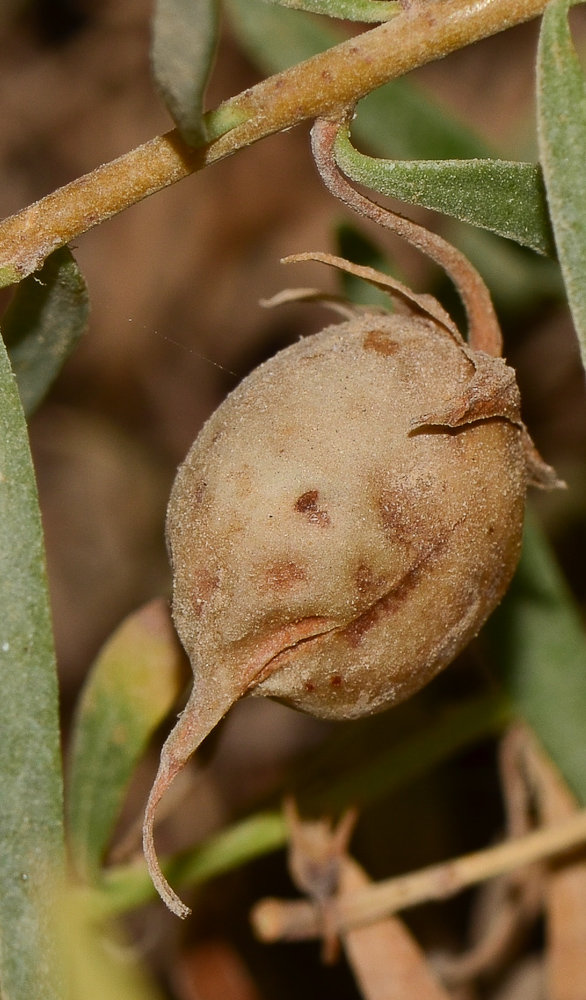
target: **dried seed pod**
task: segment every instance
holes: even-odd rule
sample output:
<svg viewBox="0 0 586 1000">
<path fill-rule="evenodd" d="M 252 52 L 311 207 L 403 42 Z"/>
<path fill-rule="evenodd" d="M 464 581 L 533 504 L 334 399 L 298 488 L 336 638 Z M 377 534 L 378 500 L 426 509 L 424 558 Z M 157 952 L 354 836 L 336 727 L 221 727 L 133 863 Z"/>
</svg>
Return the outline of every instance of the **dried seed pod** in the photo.
<svg viewBox="0 0 586 1000">
<path fill-rule="evenodd" d="M 189 912 L 166 883 L 157 862 L 152 833 L 156 805 L 176 773 L 233 702 L 246 693 L 270 696 L 323 718 L 342 719 L 377 712 L 410 696 L 448 664 L 476 633 L 504 594 L 519 558 L 527 481 L 555 485 L 554 472 L 541 462 L 521 421 L 515 374 L 502 359 L 467 345 L 441 306 L 430 296 L 417 296 L 385 275 L 324 255 L 305 255 L 343 268 L 391 291 L 398 309 L 392 314 L 337 304 L 347 319 L 281 352 L 251 373 L 208 420 L 178 473 L 169 502 L 167 528 L 174 573 L 173 613 L 176 627 L 194 668 L 194 686 L 189 702 L 164 747 L 145 816 L 144 847 L 153 882 L 169 907 L 181 917 Z M 498 348 L 501 335 L 482 281 L 452 247 L 450 260 L 479 282 L 485 296 L 477 342 Z M 444 242 L 430 235 L 437 258 Z M 307 290 L 278 297 L 315 297 Z"/>
<path fill-rule="evenodd" d="M 196 674 L 192 696 L 165 748 L 149 815 L 169 782 L 208 731 L 243 693 L 272 696 L 318 716 L 341 720 L 379 711 L 404 699 L 424 685 L 467 644 L 502 597 L 519 557 L 527 477 L 526 442 L 514 373 L 502 360 L 469 349 L 439 306 L 405 292 L 413 302 L 410 315 L 366 311 L 299 342 L 259 367 L 230 395 L 205 425 L 176 477 L 168 509 L 168 537 L 174 569 L 173 619 Z M 177 900 L 166 891 L 166 900 L 177 911 Z"/>
<path fill-rule="evenodd" d="M 202 431 L 175 481 L 168 512 L 168 535 L 174 566 L 174 618 L 180 637 L 210 697 L 222 694 L 225 708 L 246 689 L 279 698 L 316 715 L 340 719 L 378 711 L 407 697 L 423 685 L 468 642 L 500 599 L 518 560 L 526 482 L 522 431 L 509 419 L 499 419 L 472 395 L 476 372 L 469 353 L 443 328 L 429 318 L 363 315 L 301 341 L 255 370 L 219 408 Z M 452 431 L 453 418 L 466 406 L 466 428 Z M 501 360 L 488 359 L 491 367 L 512 376 Z"/>
</svg>

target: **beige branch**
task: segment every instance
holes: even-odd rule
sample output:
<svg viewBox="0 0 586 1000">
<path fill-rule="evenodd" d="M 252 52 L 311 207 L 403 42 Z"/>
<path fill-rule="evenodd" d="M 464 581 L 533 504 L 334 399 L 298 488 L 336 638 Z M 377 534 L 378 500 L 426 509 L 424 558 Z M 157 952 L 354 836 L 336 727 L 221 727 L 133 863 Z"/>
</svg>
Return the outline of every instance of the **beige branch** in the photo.
<svg viewBox="0 0 586 1000">
<path fill-rule="evenodd" d="M 400 910 L 426 901 L 446 899 L 468 887 L 498 875 L 513 871 L 518 867 L 559 854 L 584 843 L 586 839 L 586 808 L 559 825 L 540 829 L 520 838 L 506 841 L 498 846 L 379 883 L 335 902 L 332 916 L 337 932 L 344 933 L 351 928 L 371 923 Z M 320 936 L 319 912 L 308 902 L 290 902 L 268 899 L 258 904 L 252 914 L 253 925 L 258 936 L 266 942 L 280 939 L 297 940 Z"/>
<path fill-rule="evenodd" d="M 175 130 L 157 138 L 61 188 L 0 224 L 0 286 L 12 283 L 39 267 L 44 258 L 54 249 L 151 194 L 261 138 L 317 116 L 351 105 L 383 83 L 480 39 L 537 16 L 544 8 L 547 0 L 438 0 L 411 6 L 393 20 L 364 33 L 267 80 L 229 100 L 205 116 L 208 133 L 213 138 L 207 146 L 196 150 L 187 148 Z"/>
</svg>

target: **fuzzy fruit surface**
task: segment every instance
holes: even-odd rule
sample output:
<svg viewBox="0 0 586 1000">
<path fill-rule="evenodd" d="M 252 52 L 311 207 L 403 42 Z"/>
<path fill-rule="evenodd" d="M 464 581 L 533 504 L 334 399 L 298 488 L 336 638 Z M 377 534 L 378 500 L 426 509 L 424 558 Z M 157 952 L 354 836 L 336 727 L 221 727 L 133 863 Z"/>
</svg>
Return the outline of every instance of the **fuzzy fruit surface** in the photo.
<svg viewBox="0 0 586 1000">
<path fill-rule="evenodd" d="M 504 594 L 519 558 L 526 486 L 525 462 L 520 428 L 507 418 L 480 419 L 457 428 L 415 425 L 423 414 L 447 410 L 463 395 L 475 372 L 470 356 L 443 327 L 429 318 L 371 314 L 326 328 L 276 355 L 246 378 L 206 423 L 178 473 L 168 509 L 168 534 L 174 571 L 173 618 L 194 670 L 197 687 L 206 701 L 249 693 L 274 697 L 318 716 L 340 720 L 375 712 L 406 699 L 446 666 L 473 637 Z"/>
</svg>

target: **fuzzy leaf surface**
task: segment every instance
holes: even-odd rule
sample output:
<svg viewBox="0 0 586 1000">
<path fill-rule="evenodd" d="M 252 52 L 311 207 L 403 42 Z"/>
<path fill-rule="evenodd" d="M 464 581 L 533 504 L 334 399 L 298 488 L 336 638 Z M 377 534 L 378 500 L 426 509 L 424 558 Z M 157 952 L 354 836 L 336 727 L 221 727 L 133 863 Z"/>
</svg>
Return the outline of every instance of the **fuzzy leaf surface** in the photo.
<svg viewBox="0 0 586 1000">
<path fill-rule="evenodd" d="M 401 8 L 398 0 L 269 0 L 282 6 L 337 18 L 366 23 L 381 23 L 390 19 L 400 13 Z"/>
<path fill-rule="evenodd" d="M 159 92 L 187 145 L 196 146 L 206 143 L 206 135 L 203 117 L 203 100 L 217 45 L 219 26 L 219 5 L 217 0 L 157 0 L 153 20 L 151 57 L 153 74 Z"/>
<path fill-rule="evenodd" d="M 45 261 L 42 268 L 21 281 L 2 321 L 2 334 L 16 378 L 25 415 L 29 418 L 42 401 L 61 368 L 73 350 L 86 327 L 89 313 L 89 301 L 87 287 L 69 247 L 62 247 L 51 254 Z"/>
<path fill-rule="evenodd" d="M 64 872 L 62 788 L 56 675 L 42 533 L 36 487 L 24 416 L 16 383 L 4 345 L 0 339 L 0 687 L 0 771 L 2 778 L 0 793 L 0 994 L 8 1000 L 60 1000 L 65 995 L 56 959 L 52 902 Z"/>
<path fill-rule="evenodd" d="M 96 878 L 122 804 L 127 786 L 152 734 L 168 713 L 180 693 L 183 680 L 183 655 L 172 626 L 166 602 L 159 598 L 128 617 L 105 645 L 91 671 L 79 700 L 71 744 L 68 790 L 68 821 L 73 859 L 79 875 L 88 880 Z"/>
<path fill-rule="evenodd" d="M 551 257 L 555 254 L 540 169 L 536 164 L 489 159 L 443 159 L 410 161 L 379 159 L 362 154 L 351 144 L 348 128 L 340 129 L 335 149 L 335 157 L 339 167 L 350 179 L 390 197 L 438 211 L 462 221 L 492 231 Z"/>
<path fill-rule="evenodd" d="M 540 154 L 556 245 L 575 327 L 578 335 L 583 364 L 586 365 L 586 213 L 586 173 L 584 167 L 586 155 L 586 82 L 571 38 L 568 20 L 569 0 L 553 0 L 546 9 L 543 17 L 538 51 L 537 82 L 538 137 Z"/>
</svg>

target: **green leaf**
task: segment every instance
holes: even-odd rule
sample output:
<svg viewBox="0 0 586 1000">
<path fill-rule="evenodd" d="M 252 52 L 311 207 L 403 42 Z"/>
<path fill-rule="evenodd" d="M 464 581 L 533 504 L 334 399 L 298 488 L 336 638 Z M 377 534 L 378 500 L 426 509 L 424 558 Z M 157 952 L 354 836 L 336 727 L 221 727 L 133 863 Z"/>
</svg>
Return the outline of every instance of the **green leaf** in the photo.
<svg viewBox="0 0 586 1000">
<path fill-rule="evenodd" d="M 401 7 L 398 0 L 270 0 L 270 2 L 275 3 L 281 6 L 310 12 L 336 18 L 367 23 L 380 23 L 388 20 L 400 13 Z"/>
<path fill-rule="evenodd" d="M 540 155 L 559 260 L 578 337 L 583 361 L 586 366 L 586 191 L 586 84 L 571 38 L 567 17 L 569 0 L 553 0 L 546 8 L 543 18 L 538 51 L 537 84 L 538 135 Z"/>
<path fill-rule="evenodd" d="M 2 333 L 16 378 L 25 414 L 29 417 L 39 405 L 85 329 L 89 312 L 89 301 L 85 282 L 69 249 L 64 247 L 52 253 L 45 261 L 41 269 L 21 281 L 2 320 Z"/>
<path fill-rule="evenodd" d="M 64 870 L 62 795 L 56 673 L 38 500 L 24 417 L 15 380 L 3 344 L 0 339 L 0 687 L 2 694 L 0 701 L 0 980 L 2 996 L 9 1000 L 56 1000 L 64 996 L 53 944 L 53 901 Z"/>
<path fill-rule="evenodd" d="M 205 90 L 214 60 L 219 30 L 219 5 L 217 0 L 157 0 L 154 13 L 151 57 L 154 77 L 158 89 L 185 142 L 193 146 L 203 145 L 207 140 L 203 115 L 203 102 Z"/>
<path fill-rule="evenodd" d="M 79 875 L 87 880 L 95 879 L 121 807 L 129 780 L 152 734 L 168 713 L 180 693 L 183 681 L 184 657 L 173 629 L 165 600 L 157 599 L 127 618 L 104 647 L 92 669 L 79 700 L 72 738 L 68 788 L 68 821 L 73 860 Z"/>
<path fill-rule="evenodd" d="M 534 518 L 528 515 L 520 565 L 507 595 L 489 622 L 485 632 L 493 647 L 493 658 L 503 669 L 506 683 L 516 711 L 532 726 L 545 748 L 581 801 L 586 806 L 586 635 L 580 614 L 570 594 L 548 543 Z"/>
<path fill-rule="evenodd" d="M 423 160 L 409 161 L 378 159 L 360 153 L 351 145 L 348 128 L 341 128 L 335 146 L 335 157 L 339 167 L 350 179 L 390 197 L 429 208 L 506 237 L 546 255 L 555 255 L 540 169 L 537 165 L 492 159 Z"/>
</svg>

